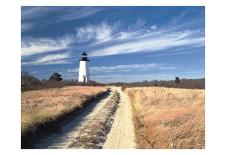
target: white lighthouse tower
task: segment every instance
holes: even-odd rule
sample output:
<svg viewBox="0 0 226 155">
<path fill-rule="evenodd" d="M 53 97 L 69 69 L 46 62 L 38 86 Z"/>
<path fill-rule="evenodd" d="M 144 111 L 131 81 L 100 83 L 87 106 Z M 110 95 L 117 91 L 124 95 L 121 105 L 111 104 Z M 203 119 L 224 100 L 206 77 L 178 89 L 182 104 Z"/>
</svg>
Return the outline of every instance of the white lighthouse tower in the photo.
<svg viewBox="0 0 226 155">
<path fill-rule="evenodd" d="M 88 61 L 88 56 L 85 51 L 81 54 L 81 59 L 78 61 L 80 61 L 79 70 L 79 74 L 78 81 L 83 83 L 87 83 L 89 80 L 89 72 L 88 63 L 89 59 Z"/>
</svg>

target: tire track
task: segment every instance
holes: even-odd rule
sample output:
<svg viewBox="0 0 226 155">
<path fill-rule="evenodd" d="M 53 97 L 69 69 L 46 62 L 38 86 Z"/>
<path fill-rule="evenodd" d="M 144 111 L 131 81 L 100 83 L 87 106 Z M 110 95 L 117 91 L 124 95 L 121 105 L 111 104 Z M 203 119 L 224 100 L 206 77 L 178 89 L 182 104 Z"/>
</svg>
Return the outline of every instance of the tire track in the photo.
<svg viewBox="0 0 226 155">
<path fill-rule="evenodd" d="M 115 89 L 119 92 L 120 96 L 120 100 L 119 107 L 116 113 L 113 124 L 111 128 L 111 130 L 107 136 L 107 139 L 104 145 L 103 146 L 104 149 L 127 149 L 136 148 L 135 136 L 135 132 L 133 120 L 132 107 L 128 97 L 121 89 L 122 88 L 116 87 L 118 88 L 113 88 Z"/>
<path fill-rule="evenodd" d="M 70 122 L 63 126 L 61 131 L 50 136 L 37 143 L 34 147 L 41 149 L 45 148 L 52 149 L 72 148 L 99 149 L 103 148 L 106 149 L 136 148 L 134 129 L 134 126 L 132 118 L 132 108 L 127 95 L 123 93 L 120 87 L 112 87 L 109 95 L 102 99 L 92 104 L 84 109 L 84 112 L 77 116 Z"/>
<path fill-rule="evenodd" d="M 108 100 L 104 107 L 101 109 L 100 113 L 98 113 L 91 119 L 86 122 L 85 123 L 84 127 L 80 130 L 79 136 L 75 138 L 73 142 L 70 146 L 70 148 L 77 148 L 96 149 L 101 149 L 104 143 L 111 128 L 112 124 L 114 120 L 114 115 L 118 107 L 118 105 L 120 98 L 119 93 L 115 91 L 112 96 L 110 100 Z"/>
<path fill-rule="evenodd" d="M 40 149 L 59 149 L 68 148 L 74 140 L 74 138 L 78 136 L 86 121 L 88 121 L 93 118 L 96 113 L 100 113 L 103 108 L 106 104 L 108 100 L 112 97 L 113 93 L 111 91 L 109 94 L 104 96 L 100 99 L 95 101 L 87 106 L 86 107 L 82 112 L 74 117 L 74 119 L 62 126 L 60 130 L 57 132 L 52 134 L 47 137 L 42 138 L 33 145 L 33 148 Z"/>
</svg>

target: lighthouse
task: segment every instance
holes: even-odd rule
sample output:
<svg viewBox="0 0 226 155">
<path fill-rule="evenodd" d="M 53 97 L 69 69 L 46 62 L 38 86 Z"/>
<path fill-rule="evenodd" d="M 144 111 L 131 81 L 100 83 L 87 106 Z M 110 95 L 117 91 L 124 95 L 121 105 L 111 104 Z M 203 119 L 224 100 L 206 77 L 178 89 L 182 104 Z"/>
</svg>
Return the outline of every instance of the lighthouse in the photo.
<svg viewBox="0 0 226 155">
<path fill-rule="evenodd" d="M 81 57 L 79 61 L 80 62 L 79 67 L 79 74 L 78 81 L 83 83 L 87 83 L 89 80 L 89 73 L 88 62 L 91 60 L 88 60 L 88 56 L 85 51 L 81 54 Z"/>
</svg>

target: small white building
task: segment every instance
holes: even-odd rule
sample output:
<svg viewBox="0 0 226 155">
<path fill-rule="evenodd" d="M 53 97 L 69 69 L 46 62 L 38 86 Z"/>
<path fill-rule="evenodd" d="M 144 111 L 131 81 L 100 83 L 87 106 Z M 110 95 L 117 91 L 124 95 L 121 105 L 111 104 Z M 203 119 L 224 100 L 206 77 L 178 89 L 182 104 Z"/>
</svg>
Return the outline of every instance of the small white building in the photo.
<svg viewBox="0 0 226 155">
<path fill-rule="evenodd" d="M 81 57 L 79 61 L 80 61 L 79 68 L 79 74 L 78 81 L 83 83 L 87 83 L 90 79 L 89 75 L 89 71 L 88 62 L 91 60 L 88 60 L 88 56 L 85 51 L 81 54 Z"/>
</svg>

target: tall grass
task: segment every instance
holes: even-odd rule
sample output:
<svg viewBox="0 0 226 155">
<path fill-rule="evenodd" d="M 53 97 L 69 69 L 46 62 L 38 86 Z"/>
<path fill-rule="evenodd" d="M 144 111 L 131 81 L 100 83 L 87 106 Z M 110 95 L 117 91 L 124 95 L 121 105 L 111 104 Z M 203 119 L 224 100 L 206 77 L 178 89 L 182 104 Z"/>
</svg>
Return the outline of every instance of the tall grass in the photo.
<svg viewBox="0 0 226 155">
<path fill-rule="evenodd" d="M 22 134 L 26 132 L 28 130 L 35 130 L 37 125 L 40 124 L 47 122 L 49 120 L 54 120 L 60 115 L 67 113 L 76 108 L 81 107 L 83 106 L 84 102 L 92 97 L 97 95 L 99 93 L 106 91 L 106 87 L 75 86 L 68 86 L 68 87 L 48 89 L 44 90 L 39 90 L 33 91 L 23 92 L 21 98 L 21 109 L 22 121 L 21 119 L 22 125 L 21 123 L 22 129 Z"/>
<path fill-rule="evenodd" d="M 204 100 L 205 92 L 204 90 L 190 89 L 165 88 L 155 87 L 140 87 L 138 88 L 126 88 L 125 91 L 128 95 L 133 105 L 135 123 L 136 131 L 137 143 L 139 148 L 179 148 L 183 149 L 194 148 L 205 148 L 205 107 Z"/>
</svg>

